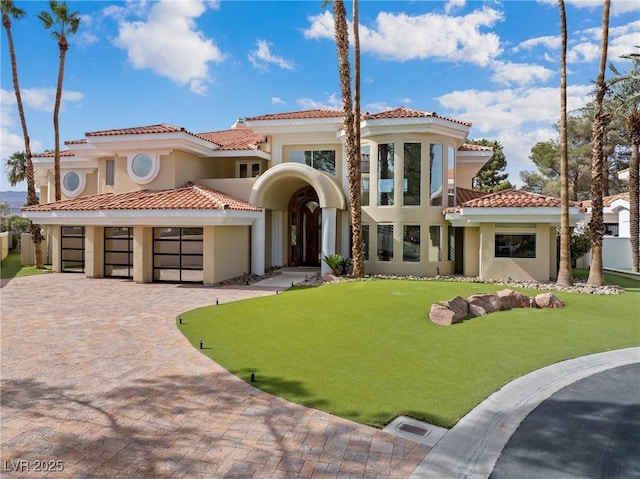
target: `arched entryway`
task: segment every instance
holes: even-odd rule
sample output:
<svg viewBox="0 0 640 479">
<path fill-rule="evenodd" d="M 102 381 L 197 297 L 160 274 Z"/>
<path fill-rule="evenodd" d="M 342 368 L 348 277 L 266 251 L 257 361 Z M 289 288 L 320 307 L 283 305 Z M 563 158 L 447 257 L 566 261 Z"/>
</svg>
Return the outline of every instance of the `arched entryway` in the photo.
<svg viewBox="0 0 640 479">
<path fill-rule="evenodd" d="M 322 220 L 322 209 L 319 204 L 318 195 L 312 187 L 308 186 L 299 190 L 293 195 L 289 205 L 288 213 L 289 237 L 289 250 L 288 266 L 321 266 Z"/>
</svg>

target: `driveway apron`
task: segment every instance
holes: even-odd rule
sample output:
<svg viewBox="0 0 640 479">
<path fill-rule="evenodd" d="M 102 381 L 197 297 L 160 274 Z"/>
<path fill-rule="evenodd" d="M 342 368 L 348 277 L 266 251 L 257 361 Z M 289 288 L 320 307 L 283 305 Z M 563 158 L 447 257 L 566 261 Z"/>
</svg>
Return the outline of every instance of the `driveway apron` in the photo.
<svg viewBox="0 0 640 479">
<path fill-rule="evenodd" d="M 174 320 L 179 313 L 196 307 L 276 293 L 270 289 L 230 286 L 211 288 L 164 284 L 139 284 L 113 279 L 89 279 L 73 274 L 48 274 L 12 279 L 1 288 L 1 433 L 0 476 L 7 477 L 122 478 L 148 477 L 159 478 L 201 477 L 212 478 L 330 477 L 407 478 L 430 450 L 425 446 L 263 393 L 234 376 L 193 348 L 177 329 Z"/>
</svg>

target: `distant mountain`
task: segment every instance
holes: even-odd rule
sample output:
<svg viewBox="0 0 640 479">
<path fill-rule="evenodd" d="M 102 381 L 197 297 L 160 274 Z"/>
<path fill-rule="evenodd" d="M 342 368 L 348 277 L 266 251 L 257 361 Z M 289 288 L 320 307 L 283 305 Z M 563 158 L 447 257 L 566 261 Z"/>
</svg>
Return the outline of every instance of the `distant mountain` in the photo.
<svg viewBox="0 0 640 479">
<path fill-rule="evenodd" d="M 27 201 L 27 191 L 0 191 L 0 202 L 5 202 L 9 203 L 10 209 L 12 214 L 19 214 L 22 207 L 26 205 Z"/>
</svg>

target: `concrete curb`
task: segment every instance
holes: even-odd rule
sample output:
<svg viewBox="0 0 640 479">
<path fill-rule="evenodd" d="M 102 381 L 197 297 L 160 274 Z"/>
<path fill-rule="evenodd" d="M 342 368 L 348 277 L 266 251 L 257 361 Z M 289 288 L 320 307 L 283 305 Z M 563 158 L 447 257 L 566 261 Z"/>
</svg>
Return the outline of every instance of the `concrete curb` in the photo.
<svg viewBox="0 0 640 479">
<path fill-rule="evenodd" d="M 640 362 L 640 347 L 630 348 L 585 356 L 555 364 L 530 373 L 515 380 L 506 385 L 477 406 L 444 435 L 409 477 L 413 479 L 442 479 L 447 478 L 484 479 L 489 477 L 502 450 L 525 417 L 543 401 L 559 390 L 577 381 L 597 373 L 620 366 Z"/>
</svg>

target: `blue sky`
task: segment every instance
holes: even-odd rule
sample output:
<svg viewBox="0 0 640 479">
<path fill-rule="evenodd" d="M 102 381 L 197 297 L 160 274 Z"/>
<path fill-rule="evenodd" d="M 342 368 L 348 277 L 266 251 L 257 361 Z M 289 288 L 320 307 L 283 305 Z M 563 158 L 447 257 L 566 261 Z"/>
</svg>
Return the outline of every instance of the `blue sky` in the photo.
<svg viewBox="0 0 640 479">
<path fill-rule="evenodd" d="M 78 33 L 71 37 L 65 70 L 63 102 L 60 119 L 62 141 L 83 138 L 86 131 L 167 123 L 181 126 L 195 133 L 229 128 L 240 117 L 313 108 L 341 108 L 331 8 L 321 9 L 321 1 L 243 1 L 171 0 L 118 2 L 108 1 L 68 1 L 70 9 L 79 11 L 82 19 Z M 505 147 L 510 181 L 519 183 L 519 171 L 535 169 L 528 159 L 532 145 L 556 136 L 553 126 L 559 116 L 559 15 L 556 0 L 502 1 L 360 1 L 360 30 L 362 54 L 362 110 L 374 112 L 403 105 L 473 122 L 470 137 L 498 139 Z M 54 148 L 52 115 L 58 66 L 58 45 L 36 15 L 49 7 L 45 1 L 15 1 L 29 16 L 11 23 L 32 149 L 35 153 Z M 577 110 L 590 100 L 598 67 L 602 14 L 601 0 L 566 0 L 569 35 L 568 108 Z M 6 37 L 2 31 L 1 78 L 0 152 L 3 163 L 12 153 L 24 149 L 11 78 Z M 640 2 L 612 0 L 608 58 L 625 68 L 618 58 L 640 44 Z M 3 170 L 0 180 L 0 190 L 27 188 L 23 183 L 10 189 Z M 350 18 L 351 2 L 346 3 Z"/>
</svg>

